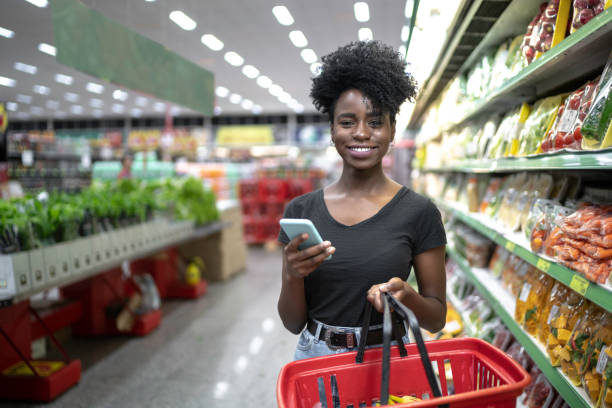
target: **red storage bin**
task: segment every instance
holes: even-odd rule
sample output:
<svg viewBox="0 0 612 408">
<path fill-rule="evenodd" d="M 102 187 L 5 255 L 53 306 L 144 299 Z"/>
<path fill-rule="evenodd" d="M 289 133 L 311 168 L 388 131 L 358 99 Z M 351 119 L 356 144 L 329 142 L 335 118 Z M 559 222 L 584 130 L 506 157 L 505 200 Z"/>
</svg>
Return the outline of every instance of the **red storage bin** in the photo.
<svg viewBox="0 0 612 408">
<path fill-rule="evenodd" d="M 261 214 L 261 203 L 256 197 L 254 198 L 248 197 L 250 198 L 245 198 L 241 199 L 241 203 L 242 213 L 245 216 L 256 216 Z"/>
<path fill-rule="evenodd" d="M 285 202 L 287 195 L 287 181 L 282 179 L 274 178 L 263 178 L 259 180 L 258 187 L 258 194 L 260 201 L 265 202 Z"/>
<path fill-rule="evenodd" d="M 256 199 L 258 194 L 258 179 L 246 179 L 244 180 L 240 180 L 238 185 L 239 195 L 240 199 Z"/>
<path fill-rule="evenodd" d="M 292 199 L 312 191 L 313 189 L 311 180 L 307 179 L 289 179 L 288 182 L 288 199 Z"/>
<path fill-rule="evenodd" d="M 264 241 L 276 241 L 278 237 L 280 230 L 280 226 L 279 221 L 280 217 L 275 216 L 271 217 L 268 217 L 263 220 L 262 225 L 262 232 Z"/>
<path fill-rule="evenodd" d="M 244 237 L 245 241 L 249 244 L 254 244 L 261 243 L 265 242 L 265 237 L 263 233 L 263 223 L 261 218 L 257 217 L 245 216 L 243 219 L 243 225 Z"/>
<path fill-rule="evenodd" d="M 278 219 L 282 218 L 284 211 L 285 206 L 285 202 L 265 202 L 260 205 L 262 215 L 267 218 L 274 218 Z"/>
</svg>

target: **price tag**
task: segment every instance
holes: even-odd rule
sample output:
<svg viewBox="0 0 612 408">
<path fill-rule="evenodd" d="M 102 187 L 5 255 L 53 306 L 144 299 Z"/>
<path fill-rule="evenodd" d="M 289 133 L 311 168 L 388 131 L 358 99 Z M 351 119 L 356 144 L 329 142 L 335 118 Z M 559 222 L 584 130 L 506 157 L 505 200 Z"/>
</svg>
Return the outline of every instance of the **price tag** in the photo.
<svg viewBox="0 0 612 408">
<path fill-rule="evenodd" d="M 605 350 L 605 346 L 602 346 L 596 367 L 597 374 L 598 373 L 602 375 L 607 365 L 609 358 L 609 357 Z"/>
<path fill-rule="evenodd" d="M 505 247 L 508 251 L 513 252 L 516 246 L 514 242 L 508 241 L 506 241 L 505 246 Z"/>
<path fill-rule="evenodd" d="M 578 275 L 574 275 L 570 283 L 570 288 L 571 288 L 578 293 L 584 296 L 586 293 L 587 289 L 589 285 L 589 281 L 582 277 Z"/>
<path fill-rule="evenodd" d="M 548 272 L 551 266 L 551 263 L 541 258 L 540 257 L 537 261 L 536 267 L 541 270 L 545 272 Z"/>
<path fill-rule="evenodd" d="M 29 150 L 24 150 L 22 153 L 21 157 L 22 163 L 24 166 L 29 167 L 33 165 L 34 161 L 34 156 L 33 151 Z"/>
<path fill-rule="evenodd" d="M 532 287 L 530 283 L 526 282 L 525 282 L 522 288 L 519 299 L 523 302 L 526 302 L 527 300 Z"/>
</svg>

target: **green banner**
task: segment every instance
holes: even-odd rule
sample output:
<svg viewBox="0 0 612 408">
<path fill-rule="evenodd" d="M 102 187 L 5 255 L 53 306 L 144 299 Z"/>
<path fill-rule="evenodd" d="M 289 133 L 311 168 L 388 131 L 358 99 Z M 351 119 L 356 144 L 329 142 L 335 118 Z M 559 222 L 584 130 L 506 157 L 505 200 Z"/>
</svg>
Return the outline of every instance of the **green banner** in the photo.
<svg viewBox="0 0 612 408">
<path fill-rule="evenodd" d="M 195 110 L 205 115 L 212 115 L 214 104 L 214 75 L 210 72 L 174 53 L 157 43 L 111 20 L 94 10 L 75 0 L 51 0 L 57 61 L 80 71 L 131 89 L 141 91 L 160 98 Z"/>
</svg>

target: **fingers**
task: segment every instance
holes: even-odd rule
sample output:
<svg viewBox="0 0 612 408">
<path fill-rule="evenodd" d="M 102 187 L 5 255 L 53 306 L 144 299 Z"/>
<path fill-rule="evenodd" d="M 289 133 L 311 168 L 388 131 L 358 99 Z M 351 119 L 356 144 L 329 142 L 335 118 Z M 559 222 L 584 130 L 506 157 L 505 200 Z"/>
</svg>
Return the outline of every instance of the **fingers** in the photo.
<svg viewBox="0 0 612 408">
<path fill-rule="evenodd" d="M 308 238 L 308 235 L 305 233 L 295 238 L 290 243 L 285 246 L 284 251 L 286 257 L 290 272 L 293 276 L 302 278 L 307 276 L 311 273 L 329 256 L 335 252 L 335 249 L 328 240 L 321 243 L 300 251 L 297 247 Z"/>
<path fill-rule="evenodd" d="M 368 291 L 367 295 L 367 299 L 373 306 L 378 312 L 383 312 L 383 302 L 381 293 L 380 288 L 381 285 L 373 285 Z"/>
<path fill-rule="evenodd" d="M 404 289 L 405 285 L 405 282 L 401 279 L 397 277 L 390 279 L 387 283 L 380 285 L 379 291 L 383 292 L 389 292 L 393 294 L 393 293 Z"/>
<path fill-rule="evenodd" d="M 373 285 L 368 291 L 367 295 L 367 299 L 374 307 L 377 311 L 382 313 L 384 309 L 384 306 L 382 297 L 382 293 L 387 292 L 393 295 L 398 300 L 402 301 L 406 285 L 404 281 L 398 277 L 394 277 L 387 282 L 382 284 Z"/>
</svg>

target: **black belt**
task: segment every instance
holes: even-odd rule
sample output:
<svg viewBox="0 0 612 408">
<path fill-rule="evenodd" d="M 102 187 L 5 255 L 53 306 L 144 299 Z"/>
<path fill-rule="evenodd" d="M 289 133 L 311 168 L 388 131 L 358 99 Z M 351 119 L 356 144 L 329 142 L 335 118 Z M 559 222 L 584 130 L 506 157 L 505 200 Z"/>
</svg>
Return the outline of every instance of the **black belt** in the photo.
<svg viewBox="0 0 612 408">
<path fill-rule="evenodd" d="M 354 331 L 349 329 L 345 330 L 322 326 L 318 339 L 324 340 L 328 346 L 332 349 L 348 348 L 349 349 L 356 348 L 358 345 L 357 339 Z M 370 346 L 382 344 L 383 336 L 382 328 L 370 329 L 366 339 L 366 345 Z M 318 324 L 310 319 L 307 324 L 307 330 L 316 338 Z M 399 332 L 400 337 L 405 335 L 405 326 L 402 324 L 397 324 L 393 326 L 393 333 Z"/>
</svg>

